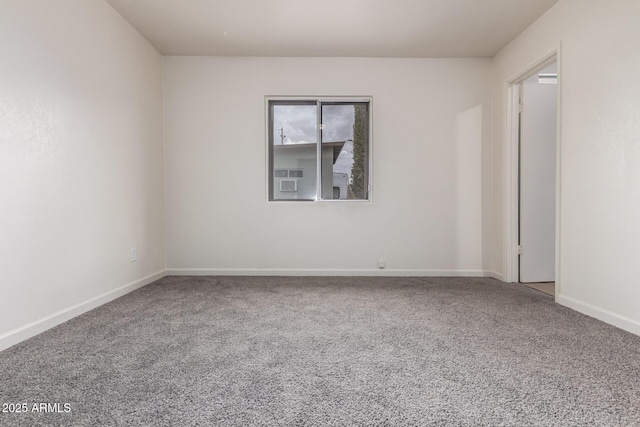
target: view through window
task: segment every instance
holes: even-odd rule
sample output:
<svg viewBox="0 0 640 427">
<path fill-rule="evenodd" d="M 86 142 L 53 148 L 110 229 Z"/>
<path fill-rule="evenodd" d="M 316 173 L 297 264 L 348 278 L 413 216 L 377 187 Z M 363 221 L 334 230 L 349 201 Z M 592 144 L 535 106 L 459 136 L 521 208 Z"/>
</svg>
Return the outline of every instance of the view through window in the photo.
<svg viewBox="0 0 640 427">
<path fill-rule="evenodd" d="M 369 183 L 370 177 L 370 100 L 334 100 L 310 99 L 308 100 L 270 100 L 268 104 L 269 146 L 269 200 L 368 200 L 370 193 Z"/>
</svg>

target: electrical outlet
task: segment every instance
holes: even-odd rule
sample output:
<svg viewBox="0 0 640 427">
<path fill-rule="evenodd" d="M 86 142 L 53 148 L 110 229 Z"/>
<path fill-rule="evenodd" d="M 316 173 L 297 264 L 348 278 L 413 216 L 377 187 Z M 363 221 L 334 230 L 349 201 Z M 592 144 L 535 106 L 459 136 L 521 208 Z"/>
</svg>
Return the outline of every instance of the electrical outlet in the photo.
<svg viewBox="0 0 640 427">
<path fill-rule="evenodd" d="M 130 251 L 130 262 L 136 262 L 137 260 L 137 249 L 136 247 L 132 247 Z"/>
<path fill-rule="evenodd" d="M 379 259 L 378 261 L 378 265 L 379 269 L 384 269 L 385 267 L 385 260 L 383 259 Z"/>
</svg>

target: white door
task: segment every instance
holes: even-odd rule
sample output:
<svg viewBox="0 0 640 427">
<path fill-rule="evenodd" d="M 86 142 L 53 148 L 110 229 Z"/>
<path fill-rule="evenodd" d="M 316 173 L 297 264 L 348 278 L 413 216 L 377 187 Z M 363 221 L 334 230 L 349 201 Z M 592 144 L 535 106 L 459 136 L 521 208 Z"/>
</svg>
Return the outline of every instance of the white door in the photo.
<svg viewBox="0 0 640 427">
<path fill-rule="evenodd" d="M 520 263 L 520 282 L 526 283 L 555 281 L 555 227 L 556 195 L 556 138 L 557 116 L 557 84 L 539 83 L 536 78 L 523 82 L 521 90 L 521 99 L 522 107 L 520 133 L 520 243 L 521 248 Z"/>
</svg>

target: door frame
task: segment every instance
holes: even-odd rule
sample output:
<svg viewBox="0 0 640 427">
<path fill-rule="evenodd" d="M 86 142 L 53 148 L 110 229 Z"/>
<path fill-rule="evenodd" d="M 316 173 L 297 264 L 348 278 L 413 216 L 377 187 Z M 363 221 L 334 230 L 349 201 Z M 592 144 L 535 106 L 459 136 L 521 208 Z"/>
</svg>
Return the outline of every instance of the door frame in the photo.
<svg viewBox="0 0 640 427">
<path fill-rule="evenodd" d="M 561 235 L 561 168 L 562 164 L 561 153 L 561 95 L 562 76 L 561 45 L 558 46 L 514 76 L 506 81 L 506 118 L 504 163 L 505 167 L 505 191 L 504 216 L 505 220 L 504 249 L 505 282 L 516 284 L 519 280 L 519 189 L 520 169 L 519 132 L 519 112 L 520 96 L 519 85 L 531 76 L 556 61 L 558 70 L 557 91 L 556 171 L 556 204 L 555 227 L 555 296 L 560 295 L 561 281 L 561 259 L 560 255 Z"/>
</svg>

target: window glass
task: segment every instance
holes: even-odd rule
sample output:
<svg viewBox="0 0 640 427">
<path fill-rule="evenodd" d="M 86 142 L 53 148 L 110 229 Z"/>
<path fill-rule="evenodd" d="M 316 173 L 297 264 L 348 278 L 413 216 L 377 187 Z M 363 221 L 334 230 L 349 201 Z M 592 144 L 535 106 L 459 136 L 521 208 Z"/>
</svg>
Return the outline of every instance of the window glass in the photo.
<svg viewBox="0 0 640 427">
<path fill-rule="evenodd" d="M 271 135 L 272 171 L 271 200 L 314 200 L 317 196 L 316 184 L 317 172 L 317 106 L 315 102 L 310 105 L 298 103 L 293 104 L 273 103 L 271 107 L 272 115 L 272 131 Z"/>
<path fill-rule="evenodd" d="M 269 200 L 369 200 L 370 158 L 370 103 L 366 101 L 325 101 L 317 99 L 314 100 L 269 100 Z"/>
<path fill-rule="evenodd" d="M 368 137 L 368 103 L 340 102 L 342 103 L 323 103 L 321 107 L 322 137 L 322 199 L 338 199 L 363 200 L 368 199 L 368 178 L 369 174 Z"/>
</svg>

